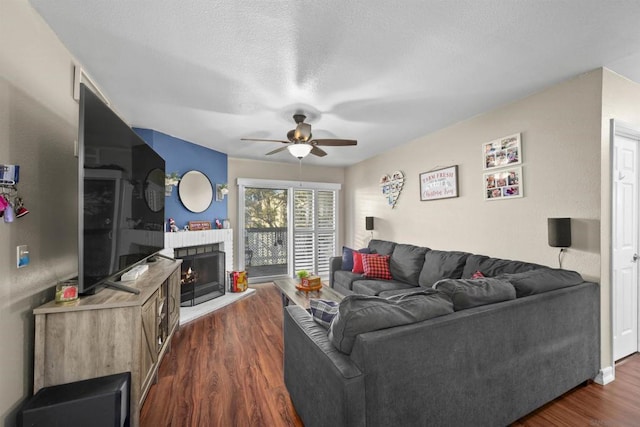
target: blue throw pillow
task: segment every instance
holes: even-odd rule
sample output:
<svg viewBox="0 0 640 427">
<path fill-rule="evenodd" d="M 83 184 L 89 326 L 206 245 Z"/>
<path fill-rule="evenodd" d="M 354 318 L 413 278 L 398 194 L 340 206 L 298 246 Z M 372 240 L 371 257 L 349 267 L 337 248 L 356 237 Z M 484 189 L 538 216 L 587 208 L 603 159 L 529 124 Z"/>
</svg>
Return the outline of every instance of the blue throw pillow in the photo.
<svg viewBox="0 0 640 427">
<path fill-rule="evenodd" d="M 342 270 L 350 271 L 353 270 L 354 263 L 353 260 L 353 255 L 354 249 L 349 248 L 343 245 L 342 260 Z M 362 248 L 356 252 L 365 253 L 370 253 L 369 248 Z"/>
<path fill-rule="evenodd" d="M 314 320 L 322 326 L 328 329 L 330 326 L 332 321 L 338 312 L 339 307 L 339 303 L 334 301 L 318 299 L 309 299 L 310 306 L 310 310 Z"/>
<path fill-rule="evenodd" d="M 353 249 L 343 246 L 342 257 L 342 270 L 349 270 L 349 271 L 353 269 Z"/>
</svg>

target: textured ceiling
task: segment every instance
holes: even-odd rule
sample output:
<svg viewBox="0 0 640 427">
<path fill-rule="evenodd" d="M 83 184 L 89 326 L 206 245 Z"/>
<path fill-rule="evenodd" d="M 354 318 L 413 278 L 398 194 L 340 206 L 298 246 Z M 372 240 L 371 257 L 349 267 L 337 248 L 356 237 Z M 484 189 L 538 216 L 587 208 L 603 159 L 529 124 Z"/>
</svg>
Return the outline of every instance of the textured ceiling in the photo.
<svg viewBox="0 0 640 427">
<path fill-rule="evenodd" d="M 297 162 L 286 150 L 267 158 L 263 154 L 281 146 L 277 143 L 239 141 L 241 137 L 284 139 L 287 131 L 294 128 L 293 112 L 306 112 L 315 138 L 357 138 L 358 147 L 326 147 L 327 157 L 308 156 L 303 162 L 337 166 L 353 164 L 438 129 L 522 97 L 567 78 L 604 66 L 640 83 L 640 1 L 594 0 L 407 0 L 310 0 L 182 0 L 29 0 L 100 87 L 123 118 L 134 126 L 154 129 L 237 157 Z"/>
</svg>

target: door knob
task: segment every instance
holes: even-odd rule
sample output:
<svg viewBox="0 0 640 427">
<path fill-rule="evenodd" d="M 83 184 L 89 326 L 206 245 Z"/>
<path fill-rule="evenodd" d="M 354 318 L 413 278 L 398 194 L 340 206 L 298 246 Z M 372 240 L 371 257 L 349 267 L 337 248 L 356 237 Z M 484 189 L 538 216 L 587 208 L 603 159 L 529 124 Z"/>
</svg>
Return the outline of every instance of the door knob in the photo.
<svg viewBox="0 0 640 427">
<path fill-rule="evenodd" d="M 639 257 L 637 253 L 634 253 L 632 260 L 634 262 L 636 262 L 637 261 Z"/>
</svg>

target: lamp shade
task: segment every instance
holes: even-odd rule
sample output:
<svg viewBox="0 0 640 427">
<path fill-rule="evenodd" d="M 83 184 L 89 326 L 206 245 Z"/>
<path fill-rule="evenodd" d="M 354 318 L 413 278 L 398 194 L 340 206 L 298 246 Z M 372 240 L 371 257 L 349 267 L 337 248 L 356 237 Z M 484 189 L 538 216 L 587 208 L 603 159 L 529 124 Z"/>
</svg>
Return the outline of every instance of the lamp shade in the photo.
<svg viewBox="0 0 640 427">
<path fill-rule="evenodd" d="M 368 216 L 369 217 L 365 217 L 365 222 L 366 230 L 369 231 L 374 230 L 374 217 Z"/>
<path fill-rule="evenodd" d="M 291 144 L 287 146 L 287 148 L 291 154 L 295 157 L 300 159 L 306 157 L 310 152 L 312 150 L 312 146 L 308 144 L 300 143 L 298 144 Z"/>
<path fill-rule="evenodd" d="M 566 248 L 571 246 L 572 243 L 571 238 L 571 218 L 548 218 L 548 242 L 549 246 L 554 247 Z"/>
</svg>

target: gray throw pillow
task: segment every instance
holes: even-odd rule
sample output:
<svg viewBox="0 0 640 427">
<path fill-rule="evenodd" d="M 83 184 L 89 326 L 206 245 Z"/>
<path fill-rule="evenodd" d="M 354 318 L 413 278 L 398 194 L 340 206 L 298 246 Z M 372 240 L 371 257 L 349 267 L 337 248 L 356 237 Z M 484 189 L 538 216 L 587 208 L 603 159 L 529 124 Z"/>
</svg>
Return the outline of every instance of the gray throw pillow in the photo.
<svg viewBox="0 0 640 427">
<path fill-rule="evenodd" d="M 329 340 L 343 353 L 350 354 L 357 336 L 362 333 L 418 322 L 431 318 L 453 313 L 453 307 L 451 301 L 443 294 L 429 290 L 422 290 L 414 292 L 395 296 L 387 299 L 374 296 L 350 295 L 344 298 L 340 303 L 338 312 L 329 329 Z"/>
<path fill-rule="evenodd" d="M 466 252 L 431 250 L 425 253 L 424 263 L 418 278 L 418 285 L 425 287 L 430 288 L 438 281 L 447 278 L 457 279 L 461 278 L 465 263 L 470 254 Z"/>
<path fill-rule="evenodd" d="M 373 239 L 369 242 L 368 247 L 372 253 L 376 253 L 382 255 L 390 255 L 392 254 L 396 244 L 397 243 L 389 241 Z"/>
<path fill-rule="evenodd" d="M 389 266 L 391 274 L 394 280 L 400 281 L 416 286 L 418 283 L 418 278 L 425 261 L 425 254 L 429 249 L 425 247 L 420 247 L 408 244 L 397 244 L 394 249 L 390 259 Z"/>
<path fill-rule="evenodd" d="M 559 289 L 580 284 L 585 281 L 578 272 L 559 269 L 544 268 L 536 270 L 512 274 L 503 274 L 498 277 L 509 282 L 514 286 L 518 298 Z"/>
<path fill-rule="evenodd" d="M 433 288 L 444 293 L 450 297 L 453 302 L 454 311 L 457 311 L 479 306 L 516 299 L 516 292 L 513 286 L 507 281 L 494 278 L 481 278 L 479 279 L 444 279 L 433 285 Z"/>
</svg>

